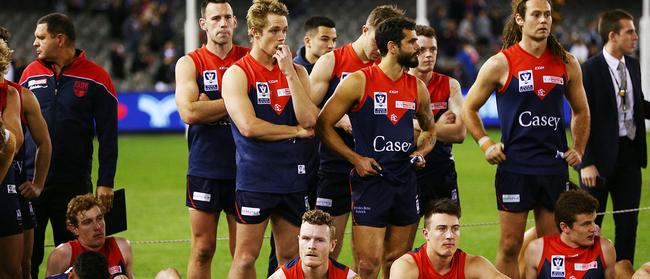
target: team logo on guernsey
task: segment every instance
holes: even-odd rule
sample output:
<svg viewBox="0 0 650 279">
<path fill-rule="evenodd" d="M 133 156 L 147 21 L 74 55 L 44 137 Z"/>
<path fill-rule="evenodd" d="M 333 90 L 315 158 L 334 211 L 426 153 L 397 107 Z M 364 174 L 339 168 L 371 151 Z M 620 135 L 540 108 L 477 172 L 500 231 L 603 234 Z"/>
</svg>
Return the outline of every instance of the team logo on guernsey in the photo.
<svg viewBox="0 0 650 279">
<path fill-rule="evenodd" d="M 564 278 L 565 276 L 565 256 L 563 255 L 553 255 L 551 258 L 551 277 L 559 277 Z"/>
<path fill-rule="evenodd" d="M 399 100 L 395 102 L 395 107 L 398 108 L 411 110 L 415 110 L 416 104 L 415 106 L 415 102 L 401 101 L 399 101 Z"/>
<path fill-rule="evenodd" d="M 589 263 L 574 263 L 574 270 L 579 271 L 586 271 L 592 269 L 597 269 L 598 267 L 598 265 L 596 261 L 593 261 Z"/>
<path fill-rule="evenodd" d="M 341 80 L 345 79 L 350 73 L 351 75 L 351 72 L 342 72 L 341 75 Z"/>
<path fill-rule="evenodd" d="M 42 88 L 47 88 L 48 86 L 46 77 L 42 79 L 30 80 L 28 83 L 27 87 L 31 90 Z"/>
<path fill-rule="evenodd" d="M 123 272 L 121 266 L 118 265 L 116 266 L 109 267 L 109 273 L 112 275 L 119 273 L 122 273 Z"/>
<path fill-rule="evenodd" d="M 377 115 L 387 115 L 388 108 L 387 107 L 387 93 L 385 92 L 374 92 L 374 114 Z"/>
<path fill-rule="evenodd" d="M 85 96 L 88 90 L 88 86 L 89 86 L 88 82 L 82 81 L 75 81 L 73 85 L 73 92 L 75 96 L 80 97 L 81 97 Z"/>
<path fill-rule="evenodd" d="M 215 91 L 219 90 L 217 75 L 217 71 L 215 70 L 205 70 L 204 72 L 203 70 L 203 75 L 204 91 Z"/>
<path fill-rule="evenodd" d="M 543 83 L 548 83 L 562 85 L 564 84 L 564 80 L 562 77 L 552 76 L 543 76 Z"/>
<path fill-rule="evenodd" d="M 519 92 L 522 92 L 533 91 L 534 87 L 533 76 L 533 71 L 531 70 L 526 70 L 524 71 L 519 71 L 518 73 L 519 87 Z"/>
<path fill-rule="evenodd" d="M 270 91 L 269 86 L 267 82 L 256 82 L 257 103 L 257 104 L 261 105 L 265 104 L 269 104 L 271 103 L 270 96 Z"/>
<path fill-rule="evenodd" d="M 448 105 L 448 103 L 446 102 L 432 102 L 430 105 L 431 110 L 434 110 L 447 109 Z"/>
</svg>

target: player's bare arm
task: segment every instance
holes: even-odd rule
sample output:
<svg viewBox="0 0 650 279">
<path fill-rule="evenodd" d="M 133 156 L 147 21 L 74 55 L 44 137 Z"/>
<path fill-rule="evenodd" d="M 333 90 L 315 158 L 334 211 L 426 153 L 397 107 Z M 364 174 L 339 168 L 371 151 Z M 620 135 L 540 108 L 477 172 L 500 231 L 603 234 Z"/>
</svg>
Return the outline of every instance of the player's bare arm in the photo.
<svg viewBox="0 0 650 279">
<path fill-rule="evenodd" d="M 543 238 L 539 238 L 532 241 L 528 246 L 525 252 L 525 279 L 532 279 L 537 278 L 538 269 L 538 264 L 541 260 L 542 256 L 544 242 Z"/>
<path fill-rule="evenodd" d="M 133 261 L 132 250 L 129 242 L 127 239 L 120 237 L 116 237 L 115 239 L 121 253 L 125 262 L 126 267 L 125 265 L 127 275 L 129 279 L 133 279 L 134 278 L 133 269 Z"/>
<path fill-rule="evenodd" d="M 0 181 L 4 181 L 5 178 L 12 165 L 13 158 L 17 148 L 16 147 L 14 134 L 9 131 L 9 137 L 0 153 Z"/>
<path fill-rule="evenodd" d="M 436 123 L 437 140 L 448 143 L 462 143 L 466 136 L 466 130 L 461 117 L 460 116 L 463 99 L 459 82 L 451 77 L 449 81 L 450 85 L 450 94 L 448 102 L 448 111 L 444 113 Z M 450 118 L 453 121 L 446 121 Z"/>
<path fill-rule="evenodd" d="M 569 63 L 567 63 L 568 86 L 568 92 L 566 96 L 572 111 L 571 128 L 573 143 L 573 147 L 568 150 L 565 154 L 565 159 L 569 165 L 573 167 L 581 163 L 582 157 L 584 153 L 586 144 L 589 137 L 590 123 L 590 113 L 585 91 L 582 81 L 582 72 L 579 63 L 575 57 L 569 54 Z"/>
<path fill-rule="evenodd" d="M 335 64 L 335 57 L 333 52 L 329 52 L 319 58 L 315 64 L 309 77 L 310 81 L 311 90 L 310 97 L 315 104 L 320 104 L 323 100 L 328 89 L 332 74 Z"/>
<path fill-rule="evenodd" d="M 194 62 L 187 54 L 179 59 L 176 65 L 175 75 L 176 81 L 176 88 L 175 99 L 179 113 L 184 122 L 189 125 L 198 124 L 205 124 L 212 123 L 227 116 L 227 112 L 224 103 L 223 99 L 215 100 L 201 100 L 200 95 L 206 95 L 200 92 L 196 80 L 195 67 Z"/>
<path fill-rule="evenodd" d="M 291 92 L 291 98 L 296 118 L 300 126 L 306 128 L 312 128 L 315 126 L 318 113 L 318 109 L 311 100 L 309 94 L 310 90 L 309 77 L 304 67 L 293 63 L 292 55 L 288 45 L 280 45 L 273 56 L 277 62 L 278 66 L 286 78 Z"/>
<path fill-rule="evenodd" d="M 600 238 L 601 250 L 605 258 L 605 262 L 607 265 L 605 269 L 605 279 L 615 279 L 616 277 L 615 267 L 616 263 L 616 251 L 614 246 L 610 240 L 602 237 Z"/>
<path fill-rule="evenodd" d="M 20 103 L 20 98 L 19 94 L 16 89 L 11 86 L 7 86 L 7 103 L 5 108 L 2 114 L 2 118 L 5 128 L 12 132 L 15 137 L 16 148 L 14 152 L 18 152 L 24 141 L 24 137 L 21 124 L 20 111 L 21 104 Z"/>
<path fill-rule="evenodd" d="M 418 79 L 417 81 L 418 89 L 418 97 L 419 101 L 418 110 L 416 113 L 416 118 L 421 131 L 416 141 L 417 143 L 417 148 L 411 155 L 410 157 L 421 156 L 421 159 L 415 163 L 415 168 L 423 168 L 425 164 L 424 156 L 430 152 L 435 144 L 436 140 L 436 126 L 430 107 L 430 101 L 428 91 L 424 82 Z"/>
<path fill-rule="evenodd" d="M 35 159 L 35 165 L 34 176 L 32 180 L 24 182 L 19 188 L 22 196 L 29 199 L 33 199 L 39 197 L 44 187 L 44 184 L 48 174 L 52 151 L 52 147 L 47 125 L 41 112 L 39 103 L 33 92 L 26 88 L 22 88 L 22 92 L 20 96 L 22 100 L 22 105 L 29 129 L 36 146 Z"/>
<path fill-rule="evenodd" d="M 487 259 L 481 256 L 475 256 L 467 255 L 465 266 L 465 275 L 467 279 L 508 279 L 509 277 L 498 271 L 495 266 L 490 263 Z"/>
<path fill-rule="evenodd" d="M 419 275 L 419 270 L 417 265 L 413 259 L 409 254 L 404 254 L 393 263 L 390 270 L 390 277 L 392 278 L 415 279 L 417 279 Z"/>
<path fill-rule="evenodd" d="M 59 274 L 65 272 L 69 267 L 70 260 L 72 255 L 72 249 L 69 243 L 64 243 L 55 248 L 50 254 L 48 258 L 46 271 L 45 275 L 48 276 Z"/>
<path fill-rule="evenodd" d="M 498 164 L 506 159 L 502 144 L 495 142 L 489 138 L 479 115 L 478 111 L 485 103 L 493 91 L 503 87 L 509 77 L 508 63 L 507 59 L 503 53 L 498 53 L 486 61 L 481 68 L 478 74 L 476 81 L 469 90 L 461 111 L 462 120 L 473 138 L 478 142 L 481 149 L 486 155 L 486 160 L 491 164 Z"/>
<path fill-rule="evenodd" d="M 278 125 L 268 122 L 256 117 L 253 106 L 247 95 L 247 78 L 244 72 L 239 66 L 233 65 L 225 72 L 223 79 L 223 91 L 222 95 L 231 119 L 235 124 L 243 136 L 268 141 L 274 141 L 288 139 L 297 137 L 301 138 L 313 136 L 313 129 L 305 129 L 299 126 Z"/>
<path fill-rule="evenodd" d="M 360 101 L 363 95 L 365 88 L 365 77 L 362 72 L 358 71 L 345 78 L 336 89 L 333 95 L 326 103 L 318 118 L 317 125 L 317 133 L 321 140 L 331 149 L 338 153 L 343 157 L 354 165 L 357 172 L 360 176 L 376 175 L 381 167 L 373 158 L 364 157 L 355 152 L 346 145 L 334 129 L 335 123 L 345 114 L 349 111 L 352 106 Z"/>
</svg>

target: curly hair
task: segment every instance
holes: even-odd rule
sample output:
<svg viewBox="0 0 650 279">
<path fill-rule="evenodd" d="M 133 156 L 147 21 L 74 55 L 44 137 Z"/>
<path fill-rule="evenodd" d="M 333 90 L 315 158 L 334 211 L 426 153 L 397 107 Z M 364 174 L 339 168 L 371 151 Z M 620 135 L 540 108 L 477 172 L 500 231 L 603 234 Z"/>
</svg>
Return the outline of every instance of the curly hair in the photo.
<svg viewBox="0 0 650 279">
<path fill-rule="evenodd" d="M 105 209 L 101 201 L 90 193 L 87 194 L 77 196 L 70 200 L 68 204 L 66 215 L 67 223 L 76 227 L 78 226 L 79 222 L 77 219 L 77 215 L 82 212 L 87 211 L 97 206 L 103 214 Z"/>
<path fill-rule="evenodd" d="M 405 16 L 405 10 L 395 5 L 382 5 L 374 8 L 370 13 L 366 21 L 366 25 L 369 27 L 375 28 L 382 22 L 389 18 L 401 16 Z"/>
<path fill-rule="evenodd" d="M 0 74 L 4 75 L 6 72 L 10 63 L 11 63 L 13 50 L 9 48 L 6 41 L 4 40 L 0 40 Z"/>
<path fill-rule="evenodd" d="M 525 18 L 526 11 L 526 3 L 530 0 L 516 0 L 512 2 L 512 13 L 503 30 L 502 51 L 521 41 L 522 37 L 522 27 L 517 24 L 515 18 L 518 13 L 523 18 Z M 551 34 L 547 39 L 547 45 L 554 56 L 560 59 L 565 63 L 568 63 L 569 59 L 567 52 L 554 35 Z M 550 0 L 546 0 L 549 4 L 552 8 L 552 4 Z"/>
<path fill-rule="evenodd" d="M 561 232 L 560 223 L 566 223 L 571 229 L 576 220 L 576 216 L 580 214 L 588 214 L 595 213 L 599 206 L 598 200 L 583 190 L 572 190 L 561 193 L 555 205 L 554 212 L 556 225 Z"/>
<path fill-rule="evenodd" d="M 316 210 L 311 210 L 304 213 L 302 217 L 302 223 L 306 223 L 314 225 L 327 225 L 330 230 L 330 239 L 335 239 L 335 228 L 333 219 L 330 214 L 318 209 L 314 209 Z"/>
<path fill-rule="evenodd" d="M 261 32 L 267 23 L 267 16 L 271 14 L 283 16 L 288 16 L 289 12 L 285 4 L 282 3 L 277 0 L 254 0 L 253 3 L 248 10 L 246 18 L 247 19 L 248 33 L 249 37 L 253 37 L 253 31 Z"/>
</svg>

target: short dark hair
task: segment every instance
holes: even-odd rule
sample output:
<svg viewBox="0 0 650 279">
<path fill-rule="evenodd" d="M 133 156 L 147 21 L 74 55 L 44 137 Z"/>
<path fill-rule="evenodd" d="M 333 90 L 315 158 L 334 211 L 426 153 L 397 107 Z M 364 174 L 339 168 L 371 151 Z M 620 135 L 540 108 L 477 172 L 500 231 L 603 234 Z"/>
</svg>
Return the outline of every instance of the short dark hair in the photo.
<svg viewBox="0 0 650 279">
<path fill-rule="evenodd" d="M 4 40 L 8 44 L 10 39 L 12 35 L 10 31 L 4 27 L 0 26 L 0 39 Z"/>
<path fill-rule="evenodd" d="M 327 225 L 330 230 L 330 240 L 335 239 L 335 228 L 333 219 L 330 214 L 319 209 L 315 209 L 305 212 L 302 216 L 302 223 L 308 223 L 314 225 Z"/>
<path fill-rule="evenodd" d="M 76 39 L 76 35 L 74 25 L 72 20 L 67 15 L 60 13 L 50 13 L 40 18 L 37 22 L 37 24 L 47 24 L 47 32 L 53 35 L 62 34 L 66 36 L 73 43 Z"/>
<path fill-rule="evenodd" d="M 307 19 L 307 20 L 304 25 L 304 29 L 305 33 L 308 33 L 314 30 L 317 30 L 320 26 L 331 28 L 335 28 L 335 24 L 333 20 L 327 17 L 321 16 L 314 16 Z"/>
<path fill-rule="evenodd" d="M 111 277 L 108 271 L 108 266 L 107 259 L 101 254 L 97 252 L 92 251 L 84 252 L 77 257 L 73 265 L 74 272 L 78 275 L 80 279 L 107 279 Z"/>
<path fill-rule="evenodd" d="M 443 198 L 433 201 L 431 206 L 429 206 L 427 211 L 426 211 L 424 216 L 425 228 L 427 228 L 429 224 L 431 216 L 434 214 L 445 214 L 455 216 L 460 219 L 461 215 L 461 210 L 459 205 L 455 202 L 447 198 Z"/>
<path fill-rule="evenodd" d="M 621 9 L 616 9 L 614 10 L 606 11 L 600 15 L 598 23 L 598 31 L 604 44 L 608 42 L 609 38 L 608 37 L 609 33 L 613 31 L 613 32 L 617 33 L 621 30 L 620 20 L 634 20 L 633 16 L 627 12 Z"/>
<path fill-rule="evenodd" d="M 562 193 L 556 202 L 554 210 L 555 220 L 557 226 L 560 230 L 560 223 L 562 222 L 566 224 L 571 228 L 576 220 L 576 216 L 580 214 L 588 214 L 595 213 L 598 208 L 599 204 L 598 200 L 583 190 L 571 190 Z"/>
<path fill-rule="evenodd" d="M 230 0 L 203 0 L 200 7 L 201 17 L 204 17 L 207 6 L 211 3 L 216 4 L 227 4 L 231 5 Z"/>
<path fill-rule="evenodd" d="M 398 17 L 392 17 L 380 23 L 375 31 L 375 38 L 377 46 L 382 56 L 385 56 L 388 52 L 388 42 L 392 41 L 400 45 L 401 40 L 405 37 L 403 30 L 415 30 L 416 23 L 412 20 L 403 16 Z"/>
<path fill-rule="evenodd" d="M 436 32 L 434 28 L 429 26 L 423 25 L 416 25 L 415 31 L 416 31 L 417 36 L 424 36 L 430 38 L 437 38 L 436 36 Z"/>
</svg>

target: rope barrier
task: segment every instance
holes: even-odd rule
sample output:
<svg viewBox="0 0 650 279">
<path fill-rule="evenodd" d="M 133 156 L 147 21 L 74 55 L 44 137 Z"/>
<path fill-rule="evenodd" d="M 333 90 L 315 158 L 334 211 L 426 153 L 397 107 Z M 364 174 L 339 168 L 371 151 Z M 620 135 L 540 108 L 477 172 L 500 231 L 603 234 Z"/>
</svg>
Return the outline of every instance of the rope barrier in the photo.
<svg viewBox="0 0 650 279">
<path fill-rule="evenodd" d="M 161 244 L 180 243 L 190 243 L 191 239 L 177 239 L 173 240 L 130 240 L 129 242 L 133 245 Z M 612 211 L 600 212 L 596 215 L 604 215 L 617 214 L 650 210 L 650 206 L 648 207 L 643 207 L 632 209 L 628 209 Z M 499 222 L 482 222 L 478 223 L 461 224 L 462 227 L 474 228 L 479 227 L 494 226 L 499 225 Z M 216 240 L 219 241 L 227 241 L 230 239 L 227 237 L 217 237 Z M 527 223 L 534 222 L 533 218 L 527 220 Z M 351 234 L 351 231 L 346 231 L 345 234 L 347 235 Z M 45 245 L 45 247 L 55 247 L 52 245 Z M 265 239 L 269 239 L 271 236 L 264 236 Z"/>
</svg>

